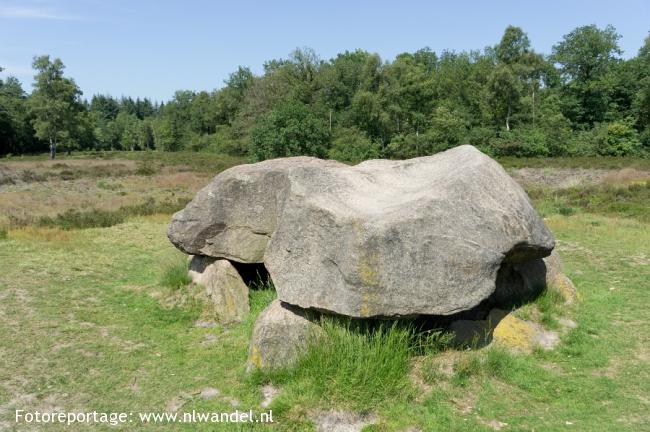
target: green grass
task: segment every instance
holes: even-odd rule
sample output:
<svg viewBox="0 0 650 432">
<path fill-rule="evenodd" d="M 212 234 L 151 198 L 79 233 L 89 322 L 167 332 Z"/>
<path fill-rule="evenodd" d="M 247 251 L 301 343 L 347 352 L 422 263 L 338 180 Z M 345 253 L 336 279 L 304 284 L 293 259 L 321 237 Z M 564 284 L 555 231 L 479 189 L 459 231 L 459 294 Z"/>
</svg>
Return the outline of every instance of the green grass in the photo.
<svg viewBox="0 0 650 432">
<path fill-rule="evenodd" d="M 175 290 L 191 283 L 191 279 L 188 274 L 188 267 L 186 259 L 182 258 L 180 261 L 167 266 L 163 271 L 160 283 L 163 286 Z"/>
<path fill-rule="evenodd" d="M 266 374 L 262 373 L 258 380 L 270 380 L 275 383 L 289 387 L 288 391 L 309 395 L 324 402 L 334 401 L 357 410 L 367 410 L 386 398 L 405 397 L 412 390 L 407 379 L 411 359 L 418 355 L 436 353 L 448 345 L 450 338 L 441 332 L 420 333 L 412 326 L 407 323 L 398 321 L 368 324 L 358 321 L 324 318 L 321 324 L 323 333 L 314 337 L 308 349 L 295 366 L 289 369 Z"/>
<path fill-rule="evenodd" d="M 310 416 L 318 410 L 367 408 L 379 418 L 376 430 L 403 430 L 411 426 L 426 430 L 490 431 L 483 421 L 496 420 L 506 423 L 511 430 L 565 430 L 567 420 L 578 430 L 641 431 L 649 421 L 645 399 L 650 380 L 647 367 L 649 314 L 644 305 L 650 301 L 650 225 L 636 220 L 577 214 L 570 217 L 554 216 L 546 222 L 556 234 L 565 264 L 583 299 L 566 311 L 579 325 L 564 336 L 557 350 L 526 355 L 487 350 L 450 352 L 457 356 L 451 376 L 434 367 L 423 368 L 424 389 L 412 381 L 414 360 L 435 363 L 441 354 L 421 349 L 404 328 L 386 328 L 369 336 L 346 326 L 329 324 L 326 341 L 309 352 L 298 369 L 281 377 L 269 377 L 283 392 L 272 404 L 277 430 L 312 430 Z M 249 378 L 244 371 L 249 337 L 256 315 L 275 297 L 271 287 L 251 291 L 251 315 L 242 325 L 200 329 L 193 325 L 200 313 L 192 304 L 168 306 L 162 301 L 169 289 L 162 282 L 166 263 L 178 263 L 181 258 L 165 238 L 166 218 L 137 218 L 111 227 L 68 231 L 45 228 L 11 230 L 0 244 L 0 291 L 2 298 L 0 320 L 0 406 L 8 406 L 0 420 L 12 415 L 12 407 L 41 408 L 54 404 L 64 409 L 89 409 L 119 411 L 165 410 L 169 400 L 188 394 L 183 410 L 233 410 L 227 398 L 204 400 L 194 395 L 203 387 L 216 387 L 226 396 L 238 399 L 241 407 L 260 410 L 262 380 Z M 208 425 L 161 427 L 148 427 L 152 430 L 213 430 Z M 555 299 L 539 299 L 539 308 L 553 310 Z M 71 430 L 55 426 L 47 430 Z"/>
</svg>

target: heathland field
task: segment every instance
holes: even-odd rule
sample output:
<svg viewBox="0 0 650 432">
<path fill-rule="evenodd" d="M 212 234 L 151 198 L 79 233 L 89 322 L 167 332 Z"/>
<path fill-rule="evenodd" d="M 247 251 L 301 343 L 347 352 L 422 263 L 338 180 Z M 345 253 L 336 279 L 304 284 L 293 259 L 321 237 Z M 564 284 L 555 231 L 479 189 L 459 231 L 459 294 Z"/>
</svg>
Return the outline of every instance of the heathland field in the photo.
<svg viewBox="0 0 650 432">
<path fill-rule="evenodd" d="M 635 159 L 561 159 L 501 160 L 512 175 L 524 186 L 556 237 L 567 273 L 576 286 L 581 299 L 569 307 L 546 295 L 521 312 L 562 334 L 556 350 L 515 353 L 492 347 L 470 350 L 456 350 L 446 345 L 444 335 L 428 347 L 414 347 L 407 331 L 396 327 L 370 335 L 358 333 L 348 326 L 326 325 L 327 341 L 310 349 L 294 368 L 270 374 L 245 374 L 249 338 L 256 315 L 275 297 L 270 283 L 251 290 L 251 315 L 241 325 L 209 326 L 185 274 L 185 257 L 168 242 L 165 233 L 172 212 L 180 208 L 220 170 L 245 161 L 234 158 L 190 153 L 79 154 L 51 161 L 35 157 L 0 159 L 0 430 L 280 430 L 314 430 L 328 424 L 369 424 L 364 431 L 639 431 L 650 429 L 650 163 Z M 273 424 L 142 424 L 137 416 L 120 426 L 15 423 L 15 409 L 30 411 L 166 412 L 273 411 Z M 562 318 L 578 323 L 575 328 L 560 330 Z"/>
</svg>

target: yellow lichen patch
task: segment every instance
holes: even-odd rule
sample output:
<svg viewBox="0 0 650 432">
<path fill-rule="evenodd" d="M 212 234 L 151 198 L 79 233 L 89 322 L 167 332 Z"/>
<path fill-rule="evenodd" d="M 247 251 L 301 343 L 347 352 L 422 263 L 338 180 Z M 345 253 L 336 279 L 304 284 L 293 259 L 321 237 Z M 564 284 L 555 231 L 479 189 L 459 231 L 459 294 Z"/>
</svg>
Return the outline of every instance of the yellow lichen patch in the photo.
<svg viewBox="0 0 650 432">
<path fill-rule="evenodd" d="M 365 292 L 362 296 L 362 299 L 360 307 L 359 313 L 362 317 L 366 317 L 370 316 L 371 312 L 369 305 L 369 294 Z"/>
<path fill-rule="evenodd" d="M 512 314 L 508 314 L 501 320 L 495 328 L 493 334 L 493 339 L 495 343 L 511 348 L 523 351 L 529 351 L 533 348 L 536 329 L 534 325 L 530 323 L 517 318 Z"/>
<path fill-rule="evenodd" d="M 560 294 L 564 300 L 566 304 L 570 304 L 577 299 L 577 293 L 575 287 L 569 278 L 562 274 L 560 274 L 554 279 L 550 285 L 550 288 L 554 290 Z"/>
<path fill-rule="evenodd" d="M 365 284 L 373 286 L 379 285 L 379 276 L 377 270 L 379 264 L 379 260 L 376 252 L 366 251 L 359 256 L 359 261 L 358 265 L 359 273 L 361 279 Z"/>
<path fill-rule="evenodd" d="M 259 348 L 255 346 L 253 346 L 251 350 L 251 353 L 249 359 L 250 364 L 254 366 L 260 370 L 263 366 L 263 361 Z"/>
</svg>

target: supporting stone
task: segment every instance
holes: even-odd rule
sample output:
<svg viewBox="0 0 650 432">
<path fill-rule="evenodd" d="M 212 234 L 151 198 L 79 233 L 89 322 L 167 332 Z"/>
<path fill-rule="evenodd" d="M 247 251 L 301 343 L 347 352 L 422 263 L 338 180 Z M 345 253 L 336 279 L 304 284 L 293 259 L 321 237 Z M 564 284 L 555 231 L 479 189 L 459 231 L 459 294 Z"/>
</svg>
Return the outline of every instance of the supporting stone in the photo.
<svg viewBox="0 0 650 432">
<path fill-rule="evenodd" d="M 199 284 L 205 287 L 205 294 L 211 309 L 211 314 L 219 323 L 226 324 L 242 321 L 249 312 L 248 288 L 233 265 L 227 260 L 201 256 L 193 256 L 190 261 L 189 268 L 189 274 L 194 283 Z"/>
<path fill-rule="evenodd" d="M 309 319 L 307 312 L 296 307 L 291 306 L 276 299 L 261 313 L 255 323 L 249 349 L 247 368 L 248 372 L 255 369 L 274 369 L 288 366 L 296 361 L 301 351 L 306 348 L 311 337 L 316 337 L 321 330 L 319 326 Z"/>
</svg>

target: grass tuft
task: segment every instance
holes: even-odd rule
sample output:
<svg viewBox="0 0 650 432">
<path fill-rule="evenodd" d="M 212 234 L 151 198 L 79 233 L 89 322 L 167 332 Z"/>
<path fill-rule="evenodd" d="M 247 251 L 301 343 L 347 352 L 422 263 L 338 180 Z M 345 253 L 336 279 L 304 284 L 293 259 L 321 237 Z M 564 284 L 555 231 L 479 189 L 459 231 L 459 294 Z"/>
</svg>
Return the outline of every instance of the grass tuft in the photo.
<svg viewBox="0 0 650 432">
<path fill-rule="evenodd" d="M 323 397 L 353 404 L 361 408 L 368 408 L 385 397 L 397 396 L 407 388 L 406 376 L 409 370 L 410 347 L 413 336 L 409 330 L 395 325 L 381 325 L 372 332 L 363 332 L 349 320 L 342 325 L 334 320 L 326 319 L 323 324 L 324 335 L 313 342 L 305 355 L 301 359 L 296 368 L 297 374 L 310 379 Z"/>
<path fill-rule="evenodd" d="M 560 309 L 564 302 L 562 295 L 558 291 L 551 289 L 546 289 L 535 301 L 536 306 L 541 314 L 540 323 L 548 328 L 555 329 L 559 328 L 559 324 L 556 317 L 560 315 Z"/>
<path fill-rule="evenodd" d="M 175 263 L 168 266 L 162 273 L 160 284 L 165 287 L 175 290 L 179 289 L 191 283 L 191 279 L 188 274 L 188 267 L 187 262 L 185 259 L 184 261 Z"/>
<path fill-rule="evenodd" d="M 479 378 L 497 378 L 507 381 L 518 366 L 517 359 L 514 354 L 503 348 L 495 346 L 493 346 L 488 349 L 478 352 L 468 352 L 463 356 L 459 358 L 453 366 L 454 373 L 452 381 L 455 385 L 463 387 L 467 385 L 472 377 Z"/>
<path fill-rule="evenodd" d="M 454 375 L 452 381 L 455 385 L 464 386 L 468 383 L 470 378 L 472 377 L 481 375 L 483 371 L 483 365 L 479 355 L 472 353 L 468 353 L 455 362 L 453 366 Z"/>
<path fill-rule="evenodd" d="M 403 396 L 412 388 L 407 376 L 410 370 L 410 361 L 414 356 L 426 353 L 436 353 L 449 343 L 450 335 L 437 331 L 421 333 L 411 325 L 397 321 L 371 324 L 359 321 L 338 319 L 328 317 L 321 320 L 322 333 L 314 337 L 306 352 L 291 370 L 270 372 L 270 380 L 290 383 L 302 387 L 303 391 L 323 399 L 351 406 L 355 409 L 368 409 L 383 400 Z"/>
</svg>

